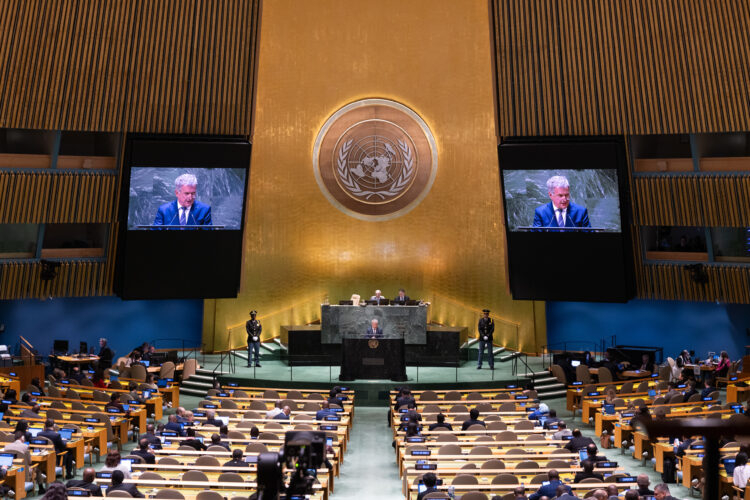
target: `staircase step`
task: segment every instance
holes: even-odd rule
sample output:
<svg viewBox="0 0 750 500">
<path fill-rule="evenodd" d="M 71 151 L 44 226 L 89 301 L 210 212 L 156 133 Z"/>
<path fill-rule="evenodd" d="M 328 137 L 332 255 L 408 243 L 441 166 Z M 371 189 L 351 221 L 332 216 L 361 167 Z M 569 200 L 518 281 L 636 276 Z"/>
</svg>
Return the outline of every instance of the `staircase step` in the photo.
<svg viewBox="0 0 750 500">
<path fill-rule="evenodd" d="M 188 379 L 192 380 L 211 383 L 214 381 L 214 377 L 210 376 L 194 374 Z"/>
<path fill-rule="evenodd" d="M 222 375 L 228 373 L 228 372 L 221 371 L 217 370 L 216 371 L 210 370 L 203 368 L 199 368 L 201 369 L 196 370 L 196 374 L 210 377 L 214 377 L 214 375 Z"/>
<path fill-rule="evenodd" d="M 558 383 L 554 384 L 542 385 L 534 385 L 534 389 L 538 392 L 544 392 L 555 391 L 566 388 L 564 384 Z"/>
<path fill-rule="evenodd" d="M 560 390 L 556 391 L 541 393 L 538 394 L 539 399 L 550 399 L 565 396 L 567 392 L 566 388 L 565 390 Z"/>
<path fill-rule="evenodd" d="M 513 352 L 509 354 L 501 357 L 499 359 L 500 362 L 504 362 L 509 361 L 515 358 L 520 356 L 522 354 L 519 352 Z"/>
<path fill-rule="evenodd" d="M 504 347 L 498 347 L 493 350 L 493 355 L 495 355 L 495 356 L 503 352 L 507 351 L 508 350 Z"/>
<path fill-rule="evenodd" d="M 538 377 L 533 379 L 535 383 L 540 383 L 557 382 L 557 378 L 555 377 Z"/>
<path fill-rule="evenodd" d="M 213 385 L 212 383 L 207 383 L 190 380 L 186 381 L 183 381 L 182 386 L 185 386 L 193 388 L 200 388 L 206 390 L 210 389 L 214 386 Z"/>
<path fill-rule="evenodd" d="M 193 389 L 188 387 L 181 386 L 180 389 L 180 393 L 195 396 L 206 396 L 207 392 L 206 390 L 197 389 Z"/>
<path fill-rule="evenodd" d="M 544 371 L 527 373 L 524 374 L 524 377 L 534 379 L 538 377 L 549 376 L 550 372 L 547 370 Z"/>
</svg>

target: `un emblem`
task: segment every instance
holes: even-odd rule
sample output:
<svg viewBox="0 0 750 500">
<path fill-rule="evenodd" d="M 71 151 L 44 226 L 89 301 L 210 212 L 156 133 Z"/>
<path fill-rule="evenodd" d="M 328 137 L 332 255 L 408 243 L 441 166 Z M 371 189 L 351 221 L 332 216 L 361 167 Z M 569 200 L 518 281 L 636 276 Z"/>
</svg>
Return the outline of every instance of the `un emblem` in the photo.
<svg viewBox="0 0 750 500">
<path fill-rule="evenodd" d="M 349 215 L 364 220 L 386 220 L 405 214 L 416 206 L 429 191 L 437 172 L 437 152 L 434 138 L 428 126 L 414 111 L 397 102 L 381 99 L 365 99 L 347 105 L 332 115 L 321 128 L 315 143 L 313 161 L 316 179 L 323 193 L 332 204 Z"/>
</svg>

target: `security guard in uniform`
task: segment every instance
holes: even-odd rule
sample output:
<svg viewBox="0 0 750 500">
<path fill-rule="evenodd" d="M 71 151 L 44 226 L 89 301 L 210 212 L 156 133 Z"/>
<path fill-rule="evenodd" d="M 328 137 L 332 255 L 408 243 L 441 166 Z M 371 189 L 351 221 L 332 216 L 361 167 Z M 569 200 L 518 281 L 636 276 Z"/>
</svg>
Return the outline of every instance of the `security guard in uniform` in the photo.
<svg viewBox="0 0 750 500">
<path fill-rule="evenodd" d="M 251 319 L 246 322 L 248 353 L 247 352 L 248 360 L 248 367 L 252 367 L 251 358 L 251 348 L 254 353 L 255 365 L 257 367 L 262 367 L 259 363 L 260 339 L 262 328 L 260 321 L 256 319 L 257 311 L 253 310 L 250 313 Z"/>
<path fill-rule="evenodd" d="M 479 341 L 479 348 L 477 369 L 481 369 L 483 354 L 486 346 L 488 353 L 488 361 L 491 370 L 494 370 L 493 342 L 494 322 L 489 316 L 490 311 L 487 309 L 483 309 L 483 317 L 478 321 Z"/>
</svg>

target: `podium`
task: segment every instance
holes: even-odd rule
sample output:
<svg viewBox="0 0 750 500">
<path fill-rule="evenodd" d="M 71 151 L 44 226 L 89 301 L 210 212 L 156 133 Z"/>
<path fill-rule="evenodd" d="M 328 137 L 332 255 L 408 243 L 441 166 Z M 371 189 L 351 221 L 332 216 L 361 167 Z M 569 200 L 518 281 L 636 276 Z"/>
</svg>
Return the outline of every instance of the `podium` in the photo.
<svg viewBox="0 0 750 500">
<path fill-rule="evenodd" d="M 405 344 L 403 336 L 399 338 L 381 338 L 373 339 L 362 337 L 349 337 L 342 338 L 341 357 L 341 370 L 339 380 L 344 381 L 351 381 L 357 379 L 389 379 L 395 381 L 406 381 L 405 358 Z"/>
</svg>

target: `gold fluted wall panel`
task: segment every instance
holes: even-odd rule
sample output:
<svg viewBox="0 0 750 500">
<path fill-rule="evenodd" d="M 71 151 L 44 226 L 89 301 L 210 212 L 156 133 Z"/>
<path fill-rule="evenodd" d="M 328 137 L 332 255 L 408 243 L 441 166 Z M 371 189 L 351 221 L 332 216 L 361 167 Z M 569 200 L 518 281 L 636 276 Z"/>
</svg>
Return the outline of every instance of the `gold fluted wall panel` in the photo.
<svg viewBox="0 0 750 500">
<path fill-rule="evenodd" d="M 0 171 L 0 197 L 4 202 L 0 207 L 0 223 L 107 223 L 115 220 L 117 173 L 29 172 Z"/>
<path fill-rule="evenodd" d="M 720 227 L 746 227 L 750 218 L 750 176 L 742 175 L 699 175 L 669 175 L 634 177 L 632 188 L 634 203 L 633 210 L 635 223 L 644 226 L 697 226 Z"/>
<path fill-rule="evenodd" d="M 499 130 L 501 136 L 670 133 L 750 130 L 750 1 L 739 0 L 490 0 L 493 21 Z"/>
<path fill-rule="evenodd" d="M 327 297 L 332 303 L 356 293 L 368 297 L 378 287 L 391 297 L 403 285 L 411 297 L 431 300 L 430 319 L 444 324 L 466 325 L 474 335 L 481 309 L 488 306 L 500 320 L 498 339 L 515 348 L 517 330 L 521 349 L 533 351 L 545 342 L 543 305 L 511 300 L 507 287 L 503 218 L 499 185 L 493 98 L 490 27 L 487 3 L 473 0 L 415 0 L 411 1 L 323 0 L 312 2 L 276 0 L 263 3 L 251 176 L 246 217 L 243 286 L 238 299 L 205 301 L 204 343 L 215 350 L 245 345 L 244 323 L 251 308 L 258 309 L 266 337 L 278 335 L 280 325 L 302 324 L 319 319 L 321 302 Z M 332 206 L 318 189 L 312 169 L 312 150 L 317 131 L 334 111 L 353 101 L 373 96 L 398 101 L 420 114 L 435 135 L 438 151 L 438 174 L 428 196 L 412 212 L 390 221 L 368 222 L 349 217 Z"/>
<path fill-rule="evenodd" d="M 0 127 L 40 129 L 225 134 L 251 135 L 256 45 L 261 0 L 0 0 L 0 110 Z"/>
<path fill-rule="evenodd" d="M 57 276 L 52 280 L 46 281 L 41 279 L 42 267 L 41 262 L 3 262 L 0 266 L 0 300 L 57 297 L 79 297 L 112 295 L 113 263 L 109 258 L 107 261 L 101 262 L 78 260 L 63 261 L 57 271 Z"/>
</svg>

